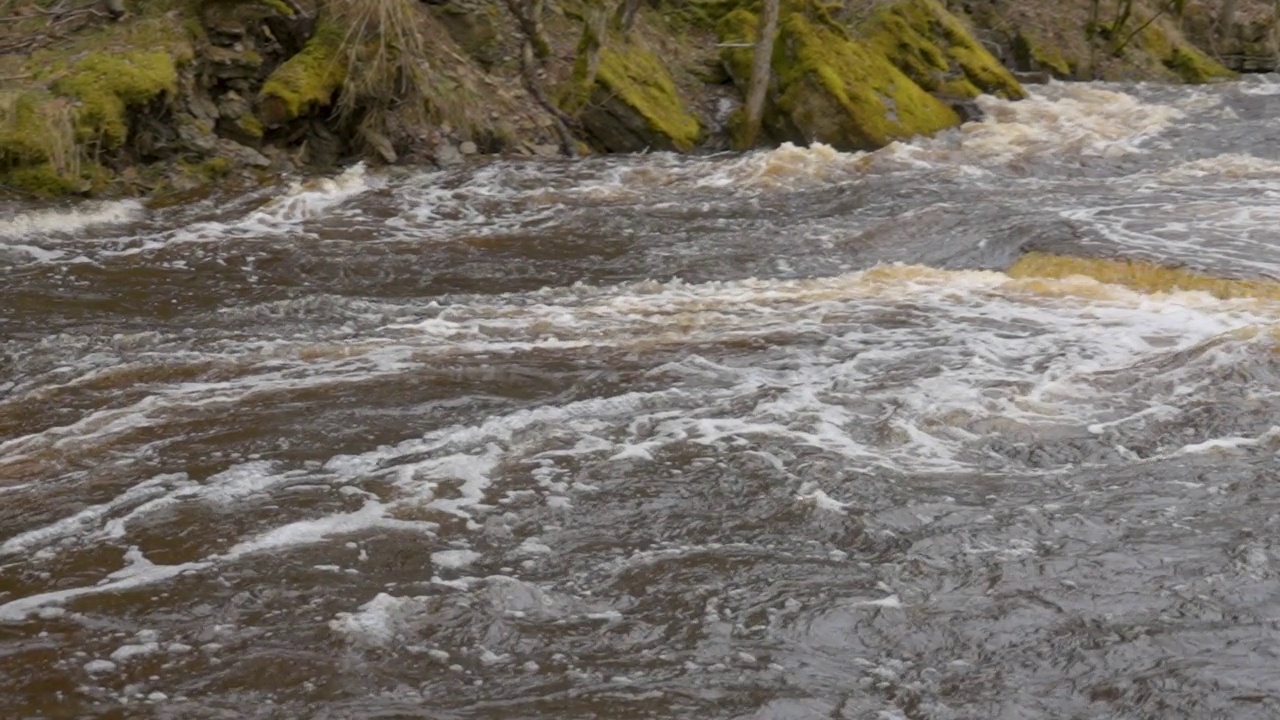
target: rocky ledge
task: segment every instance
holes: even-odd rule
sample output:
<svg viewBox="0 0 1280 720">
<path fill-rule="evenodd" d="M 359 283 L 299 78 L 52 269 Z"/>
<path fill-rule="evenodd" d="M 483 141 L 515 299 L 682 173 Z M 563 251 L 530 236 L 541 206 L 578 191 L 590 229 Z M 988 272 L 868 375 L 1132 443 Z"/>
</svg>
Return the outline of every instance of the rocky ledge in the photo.
<svg viewBox="0 0 1280 720">
<path fill-rule="evenodd" d="M 648 151 L 694 152 L 742 146 L 741 116 L 760 24 L 761 0 L 486 0 L 2 0 L 0 10 L 12 20 L 0 32 L 0 193 L 27 196 L 146 194 L 164 202 L 192 197 L 217 182 L 263 182 L 281 172 L 328 168 L 350 160 L 451 165 L 485 154 L 546 156 Z M 901 138 L 937 132 L 974 117 L 973 98 L 985 92 L 1014 100 L 1025 95 L 1020 81 L 1097 78 L 1208 82 L 1234 74 L 1211 56 L 1274 57 L 1274 17 L 1232 23 L 1229 34 L 1195 11 L 1174 17 L 1163 2 L 1149 7 L 1135 0 L 1126 16 L 1099 16 L 1087 0 L 1055 2 L 1052 15 L 1015 0 L 855 0 L 834 4 L 813 0 L 781 0 L 760 142 L 823 142 L 841 149 L 872 149 Z"/>
</svg>

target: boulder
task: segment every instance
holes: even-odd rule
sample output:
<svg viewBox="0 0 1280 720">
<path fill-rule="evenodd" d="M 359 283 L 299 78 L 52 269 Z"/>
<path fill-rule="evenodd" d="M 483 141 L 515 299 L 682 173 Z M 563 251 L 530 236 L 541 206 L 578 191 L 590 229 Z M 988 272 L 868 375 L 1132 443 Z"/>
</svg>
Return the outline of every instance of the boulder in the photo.
<svg viewBox="0 0 1280 720">
<path fill-rule="evenodd" d="M 949 96 L 971 98 L 984 93 L 1010 99 L 1021 99 L 1026 95 L 1018 81 L 969 31 L 967 27 L 936 0 L 902 0 L 879 8 L 867 22 L 858 27 L 856 34 L 924 89 Z"/>
<path fill-rule="evenodd" d="M 342 27 L 332 24 L 320 23 L 315 34 L 300 52 L 287 60 L 268 76 L 259 93 L 258 112 L 263 123 L 268 127 L 277 127 L 322 108 L 329 106 L 346 78 L 346 67 L 339 56 L 344 34 Z"/>
<path fill-rule="evenodd" d="M 772 58 L 773 77 L 764 115 L 764 128 L 775 141 L 821 142 L 842 150 L 874 149 L 899 139 L 931 134 L 962 122 L 956 111 L 924 90 L 875 49 L 855 39 L 816 5 L 785 5 Z M 724 45 L 721 56 L 736 85 L 745 93 L 750 81 L 752 49 L 758 26 L 756 15 L 740 8 L 725 16 L 716 28 Z"/>
<path fill-rule="evenodd" d="M 702 124 L 686 107 L 667 67 L 651 50 L 637 43 L 618 40 L 602 50 L 595 81 L 586 88 L 581 63 L 565 107 L 567 111 L 577 115 L 583 128 L 597 146 L 608 152 L 637 152 L 647 150 L 688 152 L 696 147 L 704 136 Z"/>
</svg>

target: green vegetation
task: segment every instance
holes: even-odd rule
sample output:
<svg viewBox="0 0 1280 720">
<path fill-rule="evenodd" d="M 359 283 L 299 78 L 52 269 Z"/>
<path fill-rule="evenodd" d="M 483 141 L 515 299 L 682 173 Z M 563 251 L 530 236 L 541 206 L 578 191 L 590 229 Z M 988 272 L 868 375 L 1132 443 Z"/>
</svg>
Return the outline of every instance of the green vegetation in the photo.
<svg viewBox="0 0 1280 720">
<path fill-rule="evenodd" d="M 563 105 L 568 112 L 579 114 L 587 128 L 607 151 L 631 151 L 644 149 L 692 151 L 703 138 L 703 130 L 699 121 L 685 106 L 667 67 L 652 51 L 637 44 L 618 40 L 600 51 L 595 77 L 591 78 L 581 55 Z"/>
<path fill-rule="evenodd" d="M 321 21 L 314 35 L 302 50 L 277 68 L 266 80 L 260 92 L 260 112 L 263 122 L 269 127 L 276 127 L 319 108 L 330 105 L 346 78 L 347 66 L 339 60 L 344 38 L 344 29 L 334 22 Z"/>
<path fill-rule="evenodd" d="M 833 22 L 821 8 L 790 5 L 784 7 L 773 62 L 777 90 L 772 103 L 766 106 L 765 125 L 774 139 L 801 142 L 819 141 L 841 149 L 877 148 L 891 141 L 921 134 L 930 134 L 961 122 L 955 111 L 925 91 L 869 45 L 853 39 L 843 28 Z M 752 13 L 741 9 L 727 15 L 717 26 L 723 44 L 746 46 L 755 40 L 756 19 Z M 748 47 L 728 47 L 723 57 L 736 84 L 743 88 L 750 75 L 750 51 Z"/>
<path fill-rule="evenodd" d="M 97 11 L 96 0 L 0 0 L 0 80 L 0 190 L 39 194 L 154 191 L 188 192 L 190 185 L 262 171 L 268 164 L 328 164 L 361 154 L 391 162 L 433 159 L 444 144 L 545 155 L 549 146 L 607 151 L 670 150 L 753 146 L 742 112 L 721 116 L 727 95 L 749 96 L 764 0 L 669 0 L 659 5 L 629 0 L 443 0 L 428 7 L 418 0 L 125 0 L 124 16 Z M 1057 77 L 1158 78 L 1207 83 L 1232 74 L 1187 39 L 1174 22 L 1182 0 L 1063 0 L 1060 7 L 1010 0 L 963 4 L 938 0 L 780 0 L 774 43 L 762 44 L 756 64 L 768 70 L 768 82 L 756 83 L 764 142 L 823 142 L 840 149 L 866 149 L 959 124 L 955 104 L 984 93 L 1018 100 L 1025 92 L 987 48 L 1006 47 L 1020 68 L 1046 70 Z M 1197 43 L 1207 48 L 1205 22 L 1196 20 Z"/>
<path fill-rule="evenodd" d="M 1022 98 L 1025 93 L 1013 75 L 972 36 L 956 17 L 948 12 L 935 0 L 907 0 L 880 8 L 868 22 L 858 28 L 858 34 L 866 39 L 867 44 L 881 53 L 910 78 L 927 90 L 960 97 L 973 97 L 985 93 L 1012 99 Z"/>
<path fill-rule="evenodd" d="M 81 141 L 96 143 L 107 150 L 122 146 L 128 134 L 128 109 L 142 106 L 166 94 L 173 96 L 177 90 L 177 70 L 173 58 L 164 51 L 138 51 L 123 54 L 93 53 L 76 62 L 68 74 L 53 83 L 52 88 L 55 92 L 77 99 L 80 103 L 77 115 L 78 136 Z"/>
</svg>

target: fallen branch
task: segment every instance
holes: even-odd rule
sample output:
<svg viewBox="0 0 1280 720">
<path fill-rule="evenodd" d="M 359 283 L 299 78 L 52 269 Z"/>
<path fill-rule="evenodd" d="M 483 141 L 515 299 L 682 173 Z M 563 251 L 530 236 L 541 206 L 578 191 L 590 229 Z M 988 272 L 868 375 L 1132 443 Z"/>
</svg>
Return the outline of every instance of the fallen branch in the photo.
<svg viewBox="0 0 1280 720">
<path fill-rule="evenodd" d="M 534 66 L 534 51 L 532 42 L 527 39 L 523 45 L 521 61 L 522 67 L 522 75 L 527 89 L 539 104 L 551 114 L 556 130 L 560 137 L 565 154 L 572 158 L 578 157 L 577 140 L 569 129 L 571 125 L 576 125 L 576 121 L 565 113 L 550 100 L 541 89 L 537 81 Z"/>
</svg>

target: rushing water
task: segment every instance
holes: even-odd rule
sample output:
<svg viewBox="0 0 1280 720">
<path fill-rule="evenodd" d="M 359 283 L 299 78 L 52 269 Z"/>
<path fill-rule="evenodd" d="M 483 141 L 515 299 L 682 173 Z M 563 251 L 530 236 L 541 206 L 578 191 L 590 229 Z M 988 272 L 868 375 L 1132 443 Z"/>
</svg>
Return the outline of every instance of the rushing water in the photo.
<svg viewBox="0 0 1280 720">
<path fill-rule="evenodd" d="M 1276 329 L 1280 263 L 1280 83 L 1258 78 L 1202 89 L 1054 84 L 1021 104 L 985 99 L 986 121 L 866 155 L 819 147 L 701 158 L 657 155 L 558 162 L 499 162 L 449 172 L 363 170 L 159 212 L 129 202 L 68 208 L 2 207 L 0 242 L 0 718 L 930 718 L 1272 718 L 1280 714 L 1280 333 Z"/>
</svg>

